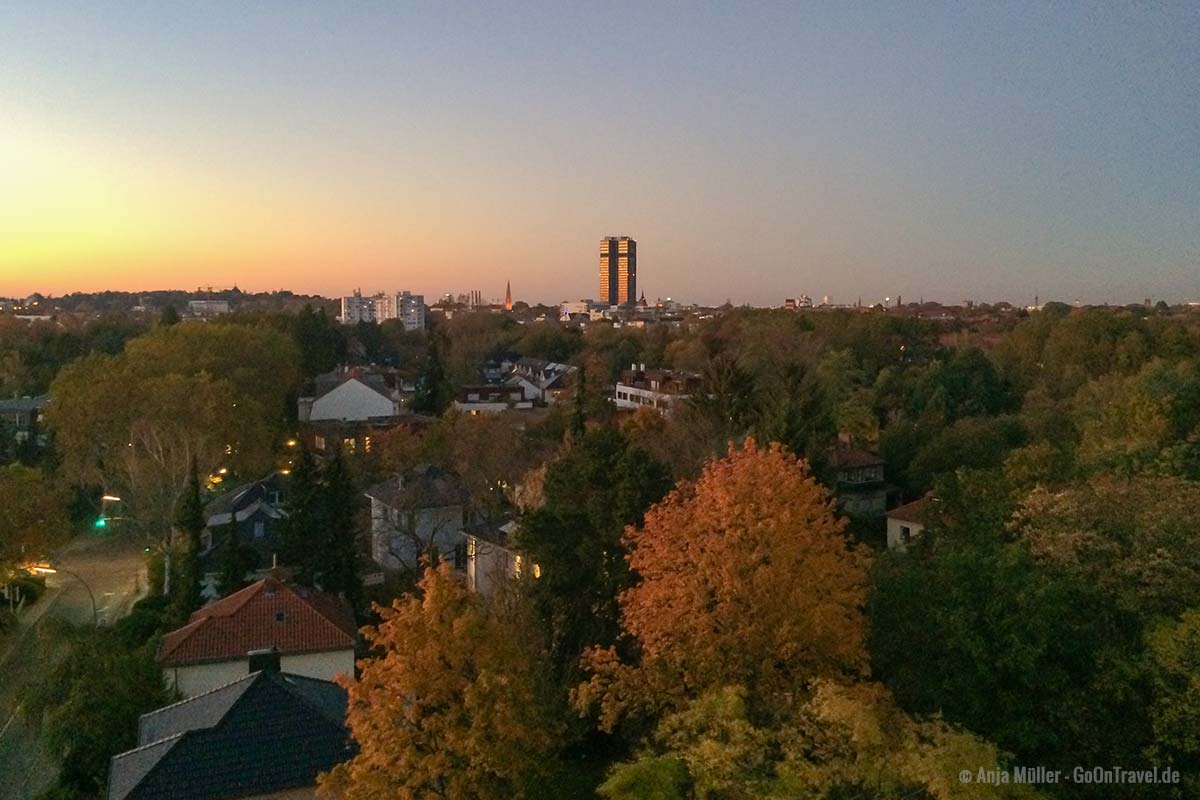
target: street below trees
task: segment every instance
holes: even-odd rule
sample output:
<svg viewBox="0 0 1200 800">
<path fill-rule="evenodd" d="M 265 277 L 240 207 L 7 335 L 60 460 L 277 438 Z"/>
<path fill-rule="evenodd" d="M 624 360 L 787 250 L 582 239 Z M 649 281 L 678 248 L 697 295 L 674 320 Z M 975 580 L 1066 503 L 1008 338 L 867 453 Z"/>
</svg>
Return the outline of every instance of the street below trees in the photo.
<svg viewBox="0 0 1200 800">
<path fill-rule="evenodd" d="M 141 544 L 127 539 L 79 537 L 63 548 L 53 563 L 62 570 L 47 577 L 47 590 L 41 599 L 22 614 L 19 626 L 0 640 L 0 800 L 26 800 L 53 784 L 57 770 L 54 756 L 46 751 L 36 727 L 21 719 L 19 706 L 22 693 L 35 677 L 39 660 L 36 656 L 42 635 L 54 620 L 83 626 L 92 622 L 94 595 L 96 616 L 101 625 L 111 624 L 126 614 L 145 587 L 144 556 Z"/>
</svg>

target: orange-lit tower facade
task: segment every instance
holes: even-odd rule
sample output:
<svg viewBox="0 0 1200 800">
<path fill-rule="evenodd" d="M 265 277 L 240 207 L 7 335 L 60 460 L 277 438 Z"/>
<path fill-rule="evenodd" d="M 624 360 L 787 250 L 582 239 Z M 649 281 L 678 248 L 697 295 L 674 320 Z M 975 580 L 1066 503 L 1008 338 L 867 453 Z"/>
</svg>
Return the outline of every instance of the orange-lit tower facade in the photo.
<svg viewBox="0 0 1200 800">
<path fill-rule="evenodd" d="M 510 281 L 506 283 L 506 292 L 504 302 L 504 307 L 506 311 L 511 311 L 513 307 L 513 302 L 511 290 L 511 283 Z"/>
<path fill-rule="evenodd" d="M 599 287 L 600 293 L 599 299 L 610 306 L 634 304 L 637 298 L 637 242 L 627 235 L 618 237 L 605 237 L 600 243 Z"/>
</svg>

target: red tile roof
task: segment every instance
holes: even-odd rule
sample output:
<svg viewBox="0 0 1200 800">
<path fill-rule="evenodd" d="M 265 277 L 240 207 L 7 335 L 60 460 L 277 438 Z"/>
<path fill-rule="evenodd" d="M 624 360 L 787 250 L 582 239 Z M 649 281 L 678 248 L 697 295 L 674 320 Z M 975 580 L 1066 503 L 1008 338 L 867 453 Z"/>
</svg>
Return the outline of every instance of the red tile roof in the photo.
<svg viewBox="0 0 1200 800">
<path fill-rule="evenodd" d="M 926 524 L 930 504 L 935 499 L 928 494 L 916 500 L 887 512 L 887 517 L 898 521 L 914 523 L 920 525 Z"/>
<path fill-rule="evenodd" d="M 354 648 L 357 631 L 352 611 L 342 599 L 319 591 L 284 583 L 273 577 L 269 577 L 194 612 L 186 625 L 165 635 L 160 645 L 157 658 L 161 666 L 179 666 L 242 659 L 251 651 L 275 647 L 283 655 L 342 650 Z"/>
</svg>

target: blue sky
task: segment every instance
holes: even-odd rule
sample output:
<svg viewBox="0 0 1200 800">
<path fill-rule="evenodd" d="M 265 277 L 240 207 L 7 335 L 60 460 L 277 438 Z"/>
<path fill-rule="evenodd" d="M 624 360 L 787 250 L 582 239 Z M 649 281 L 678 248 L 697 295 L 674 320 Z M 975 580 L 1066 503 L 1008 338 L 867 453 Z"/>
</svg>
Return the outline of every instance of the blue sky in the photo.
<svg viewBox="0 0 1200 800">
<path fill-rule="evenodd" d="M 510 278 L 517 297 L 547 301 L 595 295 L 596 241 L 608 233 L 637 237 L 646 295 L 778 304 L 784 296 L 1032 300 L 1033 295 L 1102 302 L 1200 295 L 1200 4 L 753 4 L 54 3 L 28 2 L 0 6 L 0 293 L 222 284 L 321 292 L 410 288 L 430 295 L 476 288 L 498 297 Z"/>
</svg>

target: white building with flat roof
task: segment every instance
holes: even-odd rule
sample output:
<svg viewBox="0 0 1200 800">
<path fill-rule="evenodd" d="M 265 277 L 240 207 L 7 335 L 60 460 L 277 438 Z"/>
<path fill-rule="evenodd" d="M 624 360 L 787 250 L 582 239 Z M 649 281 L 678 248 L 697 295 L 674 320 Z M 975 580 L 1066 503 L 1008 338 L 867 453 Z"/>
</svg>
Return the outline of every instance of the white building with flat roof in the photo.
<svg viewBox="0 0 1200 800">
<path fill-rule="evenodd" d="M 377 323 L 392 319 L 402 320 L 406 331 L 423 330 L 425 326 L 425 305 L 423 295 L 402 291 L 392 295 L 381 292 L 368 296 L 362 295 L 361 290 L 356 290 L 352 295 L 342 297 L 342 310 L 339 318 L 342 323 L 351 325 L 363 322 Z"/>
</svg>

